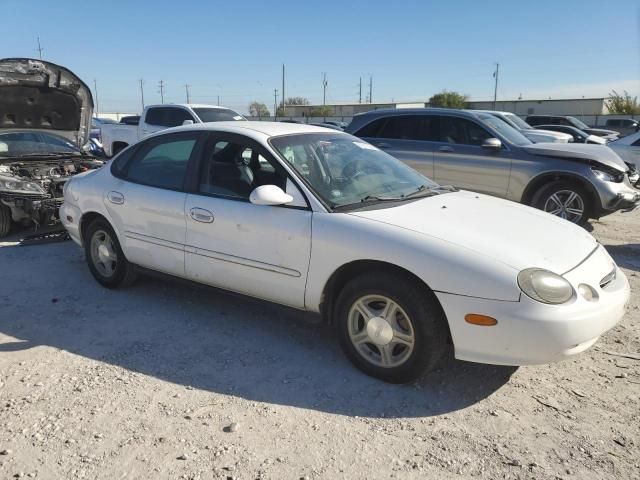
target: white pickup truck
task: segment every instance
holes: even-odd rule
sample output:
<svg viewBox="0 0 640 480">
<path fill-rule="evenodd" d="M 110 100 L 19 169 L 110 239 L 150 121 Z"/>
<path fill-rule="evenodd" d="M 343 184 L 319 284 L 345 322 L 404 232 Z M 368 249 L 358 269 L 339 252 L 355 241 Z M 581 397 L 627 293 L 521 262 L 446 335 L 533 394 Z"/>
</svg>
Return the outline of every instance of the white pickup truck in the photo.
<svg viewBox="0 0 640 480">
<path fill-rule="evenodd" d="M 246 121 L 245 117 L 238 113 L 228 108 L 217 106 L 193 104 L 163 104 L 161 105 L 152 105 L 145 107 L 140 117 L 138 125 L 114 124 L 108 124 L 100 125 L 100 134 L 105 153 L 109 157 L 113 156 L 126 147 L 137 142 L 145 136 L 167 128 L 194 123 L 203 123 L 219 121 Z"/>
</svg>

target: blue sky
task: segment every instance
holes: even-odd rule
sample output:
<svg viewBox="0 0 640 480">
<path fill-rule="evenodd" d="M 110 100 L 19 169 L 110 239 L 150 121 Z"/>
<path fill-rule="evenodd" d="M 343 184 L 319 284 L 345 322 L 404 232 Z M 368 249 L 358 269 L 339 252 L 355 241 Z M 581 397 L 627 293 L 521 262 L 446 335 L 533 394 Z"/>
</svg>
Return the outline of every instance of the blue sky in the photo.
<svg viewBox="0 0 640 480">
<path fill-rule="evenodd" d="M 479 1 L 472 0 L 420 1 L 332 1 L 176 1 L 64 0 L 60 1 L 0 0 L 3 36 L 0 57 L 37 57 L 36 38 L 40 35 L 44 59 L 69 67 L 91 86 L 97 80 L 101 112 L 137 112 L 140 108 L 139 78 L 143 78 L 146 104 L 159 102 L 158 80 L 166 82 L 165 102 L 185 102 L 185 84 L 189 84 L 192 102 L 215 103 L 219 94 L 222 104 L 244 112 L 252 99 L 273 107 L 273 89 L 281 90 L 281 64 L 287 64 L 286 96 L 303 95 L 315 103 L 322 103 L 322 72 L 328 73 L 327 102 L 358 102 L 358 79 L 363 78 L 363 97 L 367 94 L 369 75 L 373 76 L 373 101 L 422 101 L 442 89 L 457 90 L 479 100 L 492 98 L 494 62 L 500 62 L 499 98 L 556 98 L 604 96 L 613 88 L 640 95 L 640 2 L 636 0 L 597 1 L 593 0 Z"/>
</svg>

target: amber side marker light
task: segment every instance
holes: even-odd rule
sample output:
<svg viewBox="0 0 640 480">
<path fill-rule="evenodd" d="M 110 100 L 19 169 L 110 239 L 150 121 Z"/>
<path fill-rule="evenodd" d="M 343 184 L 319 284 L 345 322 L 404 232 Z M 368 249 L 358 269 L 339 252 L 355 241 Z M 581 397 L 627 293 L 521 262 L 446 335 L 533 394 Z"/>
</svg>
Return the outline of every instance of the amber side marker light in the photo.
<svg viewBox="0 0 640 480">
<path fill-rule="evenodd" d="M 492 317 L 484 315 L 478 314 L 470 314 L 465 315 L 465 321 L 471 324 L 483 326 L 493 326 L 498 323 L 496 319 Z"/>
</svg>

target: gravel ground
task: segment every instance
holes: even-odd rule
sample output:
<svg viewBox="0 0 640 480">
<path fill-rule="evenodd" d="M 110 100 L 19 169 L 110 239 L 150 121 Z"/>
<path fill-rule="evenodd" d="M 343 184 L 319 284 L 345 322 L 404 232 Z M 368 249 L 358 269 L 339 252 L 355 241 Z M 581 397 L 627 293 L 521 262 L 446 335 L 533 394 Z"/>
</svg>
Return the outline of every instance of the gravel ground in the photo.
<svg viewBox="0 0 640 480">
<path fill-rule="evenodd" d="M 81 250 L 71 242 L 22 247 L 5 241 L 0 256 L 0 478 L 87 479 L 206 479 L 443 478 L 640 479 L 640 360 L 609 353 L 640 354 L 640 296 L 634 292 L 626 318 L 589 351 L 564 363 L 518 368 L 488 366 L 447 359 L 437 371 L 414 385 L 394 386 L 368 378 L 350 366 L 327 327 L 294 318 L 301 315 L 269 305 L 178 282 L 146 277 L 127 290 L 109 291 L 98 286 L 86 268 Z M 635 292 L 640 291 L 640 213 L 617 214 L 594 223 L 594 235 L 607 247 L 629 278 Z"/>
</svg>

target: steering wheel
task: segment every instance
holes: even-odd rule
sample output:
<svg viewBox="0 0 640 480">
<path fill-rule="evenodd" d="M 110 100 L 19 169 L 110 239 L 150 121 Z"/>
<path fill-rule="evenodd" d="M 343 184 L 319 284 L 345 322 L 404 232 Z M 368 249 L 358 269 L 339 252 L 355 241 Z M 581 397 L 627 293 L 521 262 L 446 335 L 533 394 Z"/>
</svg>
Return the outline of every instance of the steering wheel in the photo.
<svg viewBox="0 0 640 480">
<path fill-rule="evenodd" d="M 367 164 L 363 166 L 360 165 L 364 162 L 360 159 L 356 159 L 351 161 L 345 165 L 342 170 L 342 176 L 349 178 L 356 179 L 361 176 L 367 174 L 381 174 L 385 172 L 380 166 L 367 162 Z"/>
</svg>

